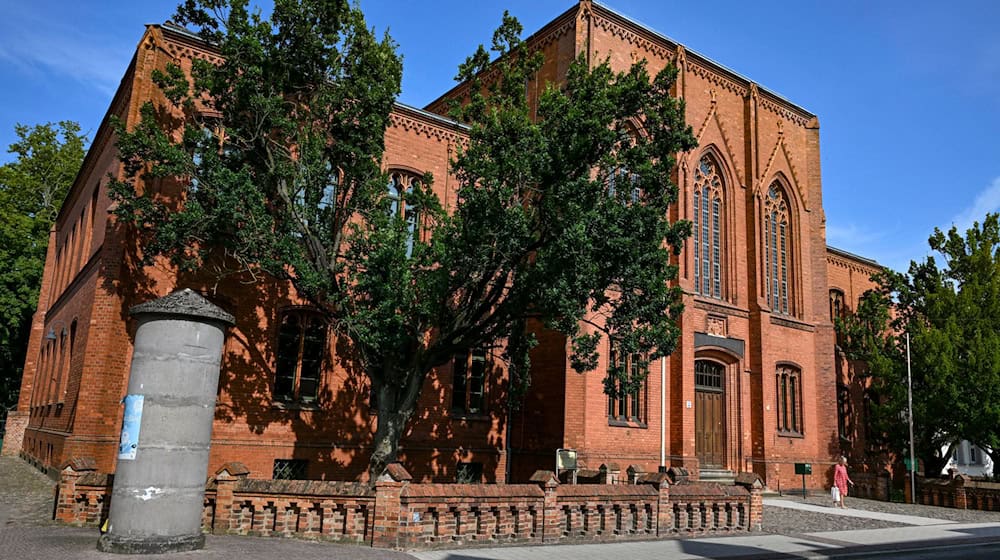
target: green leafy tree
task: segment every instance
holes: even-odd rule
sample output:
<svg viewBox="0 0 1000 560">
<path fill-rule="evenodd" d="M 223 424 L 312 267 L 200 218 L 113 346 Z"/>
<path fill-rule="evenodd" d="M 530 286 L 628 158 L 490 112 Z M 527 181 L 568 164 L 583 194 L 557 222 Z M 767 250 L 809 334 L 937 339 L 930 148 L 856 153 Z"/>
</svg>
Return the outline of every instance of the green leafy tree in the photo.
<svg viewBox="0 0 1000 560">
<path fill-rule="evenodd" d="M 31 317 L 37 305 L 49 234 L 60 207 L 80 168 L 88 141 L 76 122 L 64 121 L 57 124 L 51 123 L 29 126 L 18 124 L 15 129 L 18 140 L 9 146 L 8 151 L 15 159 L 0 167 L 0 262 L 4 264 L 0 269 L 0 408 L 9 408 L 16 404 L 31 324 Z"/>
<path fill-rule="evenodd" d="M 940 472 L 947 462 L 954 444 L 965 438 L 990 451 L 996 465 L 1000 453 L 1000 423 L 1000 228 L 997 214 L 989 214 L 982 224 L 976 223 L 962 236 L 954 226 L 947 234 L 935 228 L 928 245 L 943 258 L 943 268 L 932 255 L 921 262 L 912 262 L 907 275 L 886 270 L 875 277 L 880 287 L 863 295 L 856 314 L 839 323 L 849 357 L 866 362 L 875 400 L 871 420 L 874 430 L 895 452 L 908 455 L 906 354 L 905 334 L 910 336 L 915 442 L 916 451 L 928 474 Z"/>
<path fill-rule="evenodd" d="M 614 73 L 606 62 L 590 69 L 582 59 L 574 62 L 564 85 L 547 84 L 533 114 L 525 89 L 540 67 L 540 56 L 526 50 L 517 21 L 506 14 L 489 51 L 482 47 L 461 66 L 456 80 L 471 83 L 467 99 L 453 111 L 468 126 L 468 141 L 451 164 L 459 182 L 457 208 L 444 209 L 427 176 L 397 201 L 387 194 L 387 178 L 380 169 L 384 134 L 399 85 L 401 65 L 388 36 L 379 42 L 365 26 L 360 9 L 338 1 L 278 1 L 269 20 L 247 11 L 243 1 L 190 1 L 180 7 L 178 21 L 195 27 L 225 58 L 219 65 L 196 62 L 190 78 L 175 67 L 154 77 L 178 113 L 185 113 L 182 130 L 174 130 L 151 103 L 143 109 L 143 120 L 131 132 L 121 128 L 119 145 L 129 178 L 115 185 L 119 215 L 146 232 L 145 256 L 166 255 L 178 266 L 226 273 L 228 266 L 287 280 L 324 312 L 371 382 L 378 416 L 370 469 L 374 475 L 394 459 L 429 371 L 469 348 L 488 347 L 507 361 L 512 395 L 527 387 L 528 353 L 535 343 L 525 324 L 533 317 L 570 336 L 574 344 L 574 367 L 583 372 L 596 367 L 598 342 L 606 335 L 625 352 L 656 358 L 675 346 L 680 297 L 671 260 L 690 230 L 688 223 L 670 223 L 665 217 L 678 192 L 671 180 L 675 154 L 695 145 L 680 102 L 669 94 L 677 72 L 672 67 L 651 78 L 641 62 L 624 73 Z M 178 205 L 139 188 L 139 177 L 179 185 L 183 203 Z M 609 391 L 631 390 L 642 381 L 622 368 L 613 371 Z M 201 103 L 211 108 L 212 123 L 198 116 Z M 617 189 L 608 189 L 609 176 L 618 178 Z"/>
</svg>

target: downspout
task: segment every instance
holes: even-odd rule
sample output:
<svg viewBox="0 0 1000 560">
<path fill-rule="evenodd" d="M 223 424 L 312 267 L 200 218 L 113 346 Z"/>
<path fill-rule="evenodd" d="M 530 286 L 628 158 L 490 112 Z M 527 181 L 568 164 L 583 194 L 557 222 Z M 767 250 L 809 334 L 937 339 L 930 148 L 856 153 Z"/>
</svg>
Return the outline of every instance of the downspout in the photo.
<svg viewBox="0 0 1000 560">
<path fill-rule="evenodd" d="M 666 439 L 666 408 L 665 404 L 666 396 L 666 356 L 661 358 L 660 379 L 661 390 L 660 401 L 660 463 L 661 471 L 665 471 L 666 467 L 666 451 L 665 447 Z"/>
</svg>

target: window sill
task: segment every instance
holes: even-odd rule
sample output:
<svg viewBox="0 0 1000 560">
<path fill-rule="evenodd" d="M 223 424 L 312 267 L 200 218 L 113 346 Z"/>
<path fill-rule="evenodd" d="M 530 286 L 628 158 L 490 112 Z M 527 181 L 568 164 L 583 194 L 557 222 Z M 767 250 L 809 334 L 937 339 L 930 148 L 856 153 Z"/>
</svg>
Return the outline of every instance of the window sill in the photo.
<svg viewBox="0 0 1000 560">
<path fill-rule="evenodd" d="M 459 420 L 471 422 L 483 422 L 490 421 L 491 418 L 489 414 L 485 413 L 466 413 L 459 411 L 450 411 L 448 416 L 455 420 Z"/>
<path fill-rule="evenodd" d="M 814 332 L 816 327 L 791 315 L 775 313 L 771 314 L 769 321 L 771 324 L 788 328 L 809 332 Z"/>
<path fill-rule="evenodd" d="M 782 437 L 800 439 L 804 439 L 804 434 L 799 432 L 783 430 L 778 429 L 777 433 L 778 437 Z"/>
<path fill-rule="evenodd" d="M 646 423 L 633 419 L 629 419 L 617 417 L 608 417 L 608 425 L 611 427 L 622 427 L 644 429 L 648 429 L 648 425 Z"/>
<path fill-rule="evenodd" d="M 271 403 L 271 410 L 293 410 L 316 411 L 320 410 L 321 406 L 315 402 L 280 401 L 275 401 Z"/>
</svg>

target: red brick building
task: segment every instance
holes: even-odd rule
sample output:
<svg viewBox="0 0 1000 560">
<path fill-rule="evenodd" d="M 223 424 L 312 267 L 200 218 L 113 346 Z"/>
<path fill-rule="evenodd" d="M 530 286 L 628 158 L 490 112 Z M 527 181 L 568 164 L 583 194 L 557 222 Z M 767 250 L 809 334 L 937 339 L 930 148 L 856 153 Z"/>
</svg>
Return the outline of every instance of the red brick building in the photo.
<svg viewBox="0 0 1000 560">
<path fill-rule="evenodd" d="M 483 383 L 490 357 L 468 354 L 430 376 L 400 454 L 408 469 L 421 479 L 479 478 L 488 482 L 523 479 L 537 468 L 553 468 L 556 448 L 575 448 L 588 468 L 614 464 L 649 471 L 665 466 L 682 466 L 703 477 L 757 471 L 772 488 L 799 484 L 793 463 L 814 463 L 811 487 L 825 485 L 826 470 L 841 448 L 837 414 L 838 382 L 830 308 L 831 278 L 839 278 L 839 252 L 826 250 L 817 117 L 742 76 L 605 7 L 582 0 L 528 39 L 546 57 L 531 96 L 549 81 L 560 82 L 575 56 L 610 60 L 617 71 L 644 57 L 653 73 L 672 62 L 681 69 L 675 94 L 683 98 L 700 147 L 679 157 L 680 204 L 671 210 L 671 218 L 692 220 L 696 234 L 682 251 L 679 281 L 686 297 L 680 346 L 669 358 L 651 364 L 646 386 L 637 394 L 612 402 L 603 392 L 601 371 L 578 375 L 568 365 L 566 339 L 544 331 L 533 356 L 533 385 L 522 410 L 507 418 L 502 379 Z M 4 453 L 19 453 L 46 470 L 73 456 L 93 456 L 101 471 L 113 471 L 134 327 L 126 312 L 132 306 L 184 286 L 207 291 L 211 286 L 196 278 L 181 277 L 164 266 L 141 267 L 135 241 L 108 216 L 107 176 L 121 174 L 109 120 L 113 115 L 133 124 L 144 101 L 163 102 L 151 81 L 151 72 L 173 61 L 189 68 L 192 57 L 215 57 L 196 37 L 174 27 L 149 25 L 51 234 L 41 295 L 34 322 L 17 412 L 12 413 Z M 364 478 L 375 419 L 369 414 L 367 381 L 344 368 L 333 341 L 286 285 L 230 282 L 213 294 L 213 300 L 237 317 L 225 346 L 209 471 L 232 459 L 244 462 L 255 475 L 340 479 Z M 447 165 L 464 129 L 441 115 L 447 98 L 463 93 L 460 86 L 423 110 L 398 105 L 386 134 L 385 168 L 402 184 L 429 171 L 437 178 L 434 188 L 445 204 L 454 204 L 454 179 Z"/>
</svg>

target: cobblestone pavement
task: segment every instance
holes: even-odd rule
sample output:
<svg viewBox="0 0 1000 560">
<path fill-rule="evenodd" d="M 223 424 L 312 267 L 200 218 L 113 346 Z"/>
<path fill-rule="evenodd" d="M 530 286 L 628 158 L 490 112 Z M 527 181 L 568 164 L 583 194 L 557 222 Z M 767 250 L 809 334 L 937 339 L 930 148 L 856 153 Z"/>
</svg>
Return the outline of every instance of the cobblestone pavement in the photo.
<svg viewBox="0 0 1000 560">
<path fill-rule="evenodd" d="M 786 535 L 819 532 L 903 527 L 907 525 L 882 520 L 858 518 L 765 506 L 763 532 Z M 975 510 L 963 510 L 941 507 L 885 502 L 847 497 L 846 504 L 852 509 L 866 511 L 933 518 L 960 523 L 1000 523 L 1000 512 L 987 512 Z M 814 505 L 833 508 L 830 499 L 825 496 L 810 496 L 804 501 Z M 801 497 L 789 498 L 784 499 L 801 502 Z"/>
<path fill-rule="evenodd" d="M 0 531 L 10 526 L 39 525 L 52 525 L 51 516 L 54 499 L 55 482 L 18 458 L 2 457 L 0 461 Z M 0 549 L 0 555 L 4 551 Z"/>
</svg>

